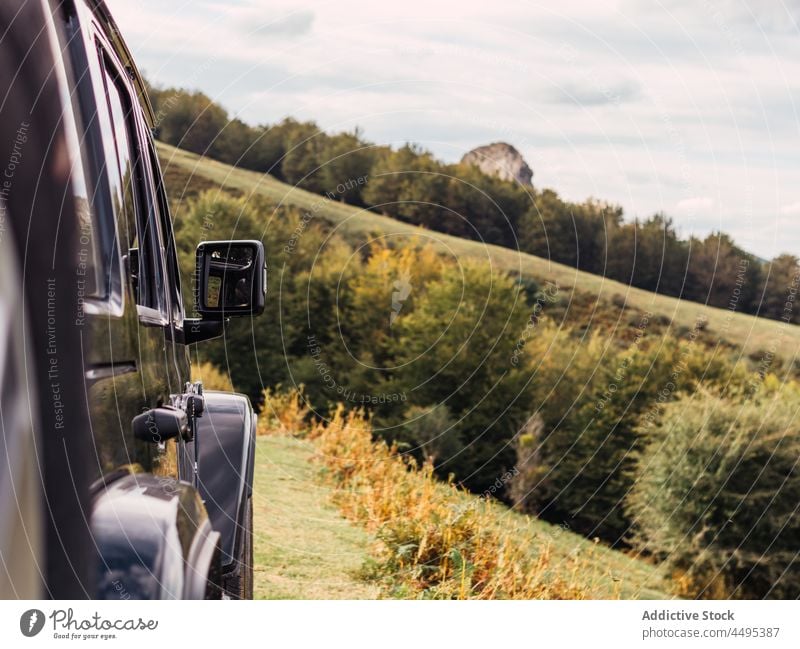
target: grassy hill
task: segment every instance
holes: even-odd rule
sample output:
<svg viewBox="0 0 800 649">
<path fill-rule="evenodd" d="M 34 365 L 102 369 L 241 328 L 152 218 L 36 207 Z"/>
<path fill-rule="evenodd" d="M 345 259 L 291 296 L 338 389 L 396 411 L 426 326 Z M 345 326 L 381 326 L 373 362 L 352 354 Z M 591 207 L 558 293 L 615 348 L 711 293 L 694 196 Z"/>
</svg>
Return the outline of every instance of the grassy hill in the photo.
<svg viewBox="0 0 800 649">
<path fill-rule="evenodd" d="M 433 479 L 429 467 L 414 473 L 387 455 L 369 433 L 354 451 L 351 437 L 333 434 L 328 426 L 328 447 L 319 447 L 326 435 L 313 437 L 313 443 L 289 438 L 261 441 L 256 480 L 258 594 L 265 597 L 429 597 L 491 596 L 512 597 L 662 597 L 682 583 L 683 576 L 671 585 L 662 575 L 671 570 L 680 575 L 680 566 L 658 568 L 630 554 L 616 551 L 572 532 L 475 497 Z M 234 168 L 163 145 L 159 147 L 172 200 L 177 202 L 176 220 L 181 224 L 181 201 L 205 190 L 222 190 L 245 198 L 258 196 L 265 228 L 275 215 L 295 219 L 297 215 L 271 209 L 282 205 L 308 213 L 357 247 L 377 234 L 433 238 L 459 258 L 487 259 L 495 268 L 541 281 L 556 281 L 562 289 L 556 320 L 563 316 L 570 328 L 564 348 L 571 349 L 574 329 L 598 322 L 603 343 L 639 318 L 626 310 L 652 312 L 662 331 L 672 329 L 679 336 L 703 322 L 701 338 L 705 344 L 724 344 L 743 349 L 756 361 L 768 350 L 789 359 L 795 356 L 800 336 L 798 327 L 647 293 L 529 255 L 428 231 L 293 188 L 268 176 Z M 234 219 L 245 202 L 211 197 L 192 206 L 193 218 L 230 206 L 225 218 Z M 571 405 L 556 402 L 552 416 L 566 436 L 583 436 L 581 420 L 561 426 Z M 598 439 L 575 448 L 591 463 L 608 437 L 600 426 Z M 582 355 L 589 363 L 574 370 L 579 381 L 600 364 L 600 345 Z M 295 225 L 294 219 L 286 228 L 272 230 L 271 245 L 279 247 Z M 725 411 L 737 411 L 743 398 L 734 388 L 733 396 L 725 399 Z M 760 493 L 779 493 L 785 478 L 778 474 Z M 670 422 L 680 421 L 695 395 L 673 409 Z M 249 210 L 249 236 L 255 236 L 262 220 Z M 596 482 L 581 485 L 582 503 L 596 491 Z M 640 414 L 626 407 L 625 412 L 632 431 Z M 571 488 L 580 471 L 567 474 Z M 715 561 L 729 550 L 720 546 Z M 264 413 L 274 406 L 268 395 Z M 698 592 L 708 584 L 696 582 Z M 478 277 L 490 275 L 481 267 Z M 794 403 L 787 397 L 785 411 Z M 690 527 L 675 534 L 692 533 Z"/>
<path fill-rule="evenodd" d="M 375 533 L 365 530 L 363 521 L 348 520 L 337 509 L 337 504 L 359 507 L 357 498 L 330 482 L 330 470 L 320 466 L 319 458 L 332 459 L 319 443 L 285 434 L 263 434 L 258 437 L 254 481 L 255 596 L 267 599 L 372 599 L 380 597 L 415 596 L 412 592 L 401 595 L 387 587 L 370 571 L 378 546 Z M 585 595 L 593 598 L 662 599 L 671 597 L 662 570 L 648 562 L 593 542 L 564 528 L 512 511 L 501 505 L 488 505 L 477 496 L 455 492 L 448 486 L 434 482 L 412 472 L 409 478 L 422 502 L 431 487 L 437 492 L 436 498 L 450 503 L 451 507 L 467 511 L 489 506 L 524 553 L 536 557 L 547 546 L 550 577 L 579 583 Z M 379 451 L 374 457 L 360 457 L 367 463 L 382 461 Z M 426 525 L 436 526 L 435 519 L 430 519 Z M 400 517 L 411 516 L 405 510 Z"/>
<path fill-rule="evenodd" d="M 586 311 L 587 325 L 603 305 L 625 303 L 627 307 L 664 316 L 675 330 L 691 329 L 699 319 L 705 320 L 705 339 L 739 347 L 748 355 L 776 349 L 784 358 L 793 358 L 800 349 L 800 327 L 656 294 L 528 254 L 423 229 L 377 213 L 329 200 L 323 201 L 321 196 L 282 183 L 271 176 L 233 167 L 159 142 L 158 149 L 171 195 L 173 199 L 208 188 L 220 188 L 243 196 L 260 195 L 276 205 L 294 206 L 325 221 L 352 243 L 358 244 L 377 233 L 411 237 L 420 236 L 434 240 L 456 257 L 486 260 L 495 268 L 541 282 L 552 281 L 575 298 L 590 298 L 592 306 Z"/>
<path fill-rule="evenodd" d="M 306 442 L 286 436 L 262 436 L 258 438 L 254 477 L 254 526 L 255 597 L 261 599 L 372 599 L 378 596 L 378 588 L 357 578 L 357 574 L 367 557 L 370 538 L 366 531 L 351 524 L 342 517 L 331 502 L 331 490 L 316 479 L 316 469 L 311 463 L 314 448 Z"/>
</svg>

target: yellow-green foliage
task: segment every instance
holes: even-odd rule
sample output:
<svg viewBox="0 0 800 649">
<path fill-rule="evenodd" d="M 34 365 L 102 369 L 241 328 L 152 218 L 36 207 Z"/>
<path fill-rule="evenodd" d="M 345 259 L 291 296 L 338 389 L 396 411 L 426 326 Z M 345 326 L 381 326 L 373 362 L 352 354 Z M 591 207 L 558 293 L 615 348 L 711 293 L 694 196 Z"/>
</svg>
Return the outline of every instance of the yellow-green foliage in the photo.
<svg viewBox="0 0 800 649">
<path fill-rule="evenodd" d="M 682 409 L 710 391 L 732 413 L 740 402 L 773 398 L 787 413 L 798 399 L 796 384 L 786 384 L 777 354 L 799 340 L 799 329 L 632 289 L 531 257 L 418 229 L 279 184 L 202 160 L 203 175 L 254 194 L 241 199 L 210 191 L 200 193 L 176 219 L 177 242 L 186 286 L 198 239 L 259 238 L 265 242 L 271 294 L 259 320 L 237 319 L 226 325 L 224 337 L 206 344 L 204 353 L 259 405 L 265 399 L 261 430 L 298 433 L 313 416 L 326 417 L 339 401 L 352 408 L 368 405 L 377 433 L 407 451 L 419 446 L 418 457 L 435 457 L 437 471 L 480 493 L 506 473 L 514 472 L 513 493 L 518 506 L 554 523 L 610 543 L 630 541 L 637 515 L 643 520 L 636 542 L 658 558 L 680 557 L 676 538 L 655 532 L 660 516 L 676 535 L 694 534 L 693 522 L 628 499 L 632 487 L 656 489 L 668 479 L 673 465 L 685 471 L 672 493 L 693 493 L 690 483 L 704 484 L 699 500 L 715 490 L 727 495 L 728 475 L 715 468 L 714 444 L 721 443 L 727 420 L 705 432 L 701 413 Z M 369 524 L 384 542 L 377 572 L 403 576 L 394 585 L 414 596 L 579 596 L 580 587 L 546 567 L 546 550 L 526 559 L 485 503 L 464 513 L 450 507 L 459 492 L 432 482 L 430 465 L 417 470 L 382 445 L 374 446 L 364 420 L 345 420 L 341 411 L 320 436 L 348 514 Z M 715 555 L 693 545 L 672 565 L 687 590 L 734 593 L 792 592 L 793 567 L 770 551 L 770 570 L 732 546 L 735 536 Z M 673 446 L 703 460 L 683 465 L 678 456 L 653 457 L 665 472 L 652 474 L 635 458 L 674 422 L 682 433 Z M 744 350 L 769 349 L 749 356 L 759 371 L 749 371 L 724 340 L 739 342 Z M 306 386 L 308 400 L 262 390 L 278 384 Z M 773 471 L 760 487 L 763 498 L 782 497 Z M 765 525 L 781 524 L 785 511 L 759 501 L 765 508 Z M 727 572 L 733 564 L 754 566 L 751 576 Z M 758 411 L 749 405 L 747 426 L 757 431 Z M 767 417 L 768 440 L 783 424 Z M 174 150 L 184 168 L 198 161 Z M 527 565 L 520 581 L 508 565 Z M 775 565 L 790 565 L 785 577 L 771 571 Z M 360 246 L 363 236 L 383 242 Z M 388 231 L 401 236 L 386 245 Z M 758 470 L 759 455 L 746 465 Z M 708 565 L 722 577 L 709 579 Z M 730 526 L 746 539 L 746 528 Z M 714 531 L 717 521 L 702 521 Z M 411 292 L 396 288 L 410 282 Z"/>
<path fill-rule="evenodd" d="M 800 474 L 798 468 L 800 445 L 796 415 L 800 402 L 792 385 L 789 395 L 766 391 L 749 400 L 720 398 L 701 390 L 667 406 L 657 426 L 646 433 L 647 444 L 638 461 L 638 478 L 627 504 L 637 532 L 635 539 L 640 549 L 659 558 L 668 566 L 682 593 L 690 597 L 797 598 L 800 594 L 800 562 L 797 541 L 800 536 L 800 520 L 796 514 L 800 500 Z"/>
<path fill-rule="evenodd" d="M 233 387 L 229 376 L 221 371 L 210 362 L 206 361 L 198 364 L 193 364 L 192 369 L 192 381 L 202 381 L 204 390 L 233 391 Z"/>
<path fill-rule="evenodd" d="M 348 346 L 361 362 L 383 363 L 390 351 L 391 337 L 399 320 L 413 312 L 431 282 L 436 281 L 441 275 L 444 263 L 431 244 L 420 246 L 421 241 L 404 241 L 405 245 L 393 248 L 383 239 L 370 245 L 369 256 L 347 285 L 348 298 L 342 306 L 352 340 L 348 340 Z M 396 304 L 393 309 L 389 299 L 393 290 L 400 290 L 407 286 L 408 292 L 403 294 L 403 301 Z"/>
<path fill-rule="evenodd" d="M 312 432 L 319 450 L 319 456 L 338 492 L 337 502 L 346 516 L 367 526 L 381 541 L 372 570 L 373 576 L 383 579 L 393 595 L 411 597 L 499 599 L 565 598 L 574 599 L 592 596 L 585 585 L 586 574 L 580 559 L 574 559 L 572 566 L 556 568 L 551 560 L 551 547 L 543 541 L 520 535 L 518 530 L 508 528 L 495 506 L 484 499 L 469 497 L 452 485 L 445 485 L 434 479 L 430 463 L 419 467 L 412 461 L 399 456 L 383 442 L 373 443 L 369 422 L 359 413 L 346 413 L 340 408 L 329 423 L 316 426 Z"/>
<path fill-rule="evenodd" d="M 184 177 L 192 176 L 192 183 L 211 182 L 217 187 L 245 194 L 250 198 L 263 196 L 270 205 L 282 205 L 313 212 L 316 217 L 335 227 L 350 241 L 358 245 L 379 235 L 391 232 L 394 237 L 410 238 L 417 237 L 435 241 L 437 246 L 446 247 L 460 260 L 470 259 L 488 260 L 493 269 L 533 279 L 539 283 L 549 279 L 560 286 L 564 300 L 573 305 L 583 295 L 602 306 L 619 297 L 631 308 L 651 312 L 665 318 L 674 328 L 685 327 L 688 331 L 700 318 L 706 322 L 705 335 L 714 340 L 722 340 L 740 346 L 746 354 L 768 349 L 778 338 L 786 349 L 795 349 L 800 341 L 800 327 L 785 327 L 783 323 L 658 294 L 563 265 L 544 258 L 424 229 L 371 211 L 361 209 L 336 201 L 326 201 L 321 208 L 315 209 L 320 203 L 319 196 L 281 182 L 271 176 L 233 167 L 158 142 L 158 153 L 167 172 L 181 178 L 176 187 L 180 191 Z M 567 322 L 574 321 L 573 312 L 566 313 Z"/>
</svg>

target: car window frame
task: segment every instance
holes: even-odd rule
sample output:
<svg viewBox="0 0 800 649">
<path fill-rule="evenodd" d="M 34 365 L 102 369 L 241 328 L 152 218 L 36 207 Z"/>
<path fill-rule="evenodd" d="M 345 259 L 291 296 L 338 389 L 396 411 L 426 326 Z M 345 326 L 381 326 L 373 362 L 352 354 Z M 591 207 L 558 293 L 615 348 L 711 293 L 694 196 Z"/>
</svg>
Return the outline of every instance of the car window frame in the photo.
<svg viewBox="0 0 800 649">
<path fill-rule="evenodd" d="M 147 244 L 146 252 L 151 255 L 155 275 L 152 279 L 154 301 L 148 304 L 136 303 L 139 320 L 146 324 L 165 327 L 170 325 L 171 302 L 167 282 L 167 271 L 158 214 L 152 181 L 151 166 L 148 159 L 148 140 L 143 125 L 143 118 L 138 98 L 131 85 L 128 71 L 115 54 L 113 47 L 104 36 L 98 26 L 94 25 L 92 37 L 92 46 L 96 53 L 97 72 L 100 76 L 98 81 L 109 120 L 111 117 L 106 87 L 106 75 L 112 76 L 118 92 L 124 94 L 124 100 L 131 109 L 126 117 L 126 129 L 133 162 L 138 168 L 135 191 L 135 209 L 144 212 L 135 214 L 140 260 L 144 259 L 142 253 L 143 244 Z M 145 221 L 147 225 L 146 238 L 141 226 Z M 147 271 L 145 265 L 140 263 L 140 273 Z M 114 213 L 115 221 L 119 231 L 118 216 Z M 116 151 L 116 142 L 113 147 Z"/>
<path fill-rule="evenodd" d="M 164 274 L 168 297 L 170 302 L 169 309 L 169 317 L 174 328 L 182 332 L 185 316 L 185 312 L 182 295 L 180 268 L 174 231 L 162 173 L 151 131 L 144 126 L 146 131 L 145 140 L 145 145 L 147 149 L 146 164 L 149 170 L 148 177 L 150 181 L 154 199 L 154 203 L 164 269 Z"/>
<path fill-rule="evenodd" d="M 102 284 L 105 292 L 85 295 L 83 306 L 86 315 L 105 315 L 119 317 L 124 313 L 126 301 L 125 288 L 127 282 L 119 242 L 119 236 L 106 163 L 106 149 L 97 111 L 97 77 L 86 44 L 92 40 L 73 6 L 71 11 L 65 8 L 62 15 L 64 30 L 64 72 L 69 80 L 69 89 L 65 88 L 65 109 L 64 120 L 68 136 L 77 154 L 71 162 L 72 183 L 77 195 L 85 193 L 93 227 L 93 237 L 99 237 L 101 267 L 99 274 L 106 279 Z"/>
</svg>

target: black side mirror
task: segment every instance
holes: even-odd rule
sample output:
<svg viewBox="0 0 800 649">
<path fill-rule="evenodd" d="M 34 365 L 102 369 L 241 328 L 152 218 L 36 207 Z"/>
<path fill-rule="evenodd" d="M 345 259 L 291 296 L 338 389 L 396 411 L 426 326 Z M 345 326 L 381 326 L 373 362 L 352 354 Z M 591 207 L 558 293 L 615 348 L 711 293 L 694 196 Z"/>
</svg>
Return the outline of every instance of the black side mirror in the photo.
<svg viewBox="0 0 800 649">
<path fill-rule="evenodd" d="M 207 241 L 198 245 L 196 252 L 196 310 L 205 320 L 220 320 L 230 317 L 259 315 L 264 312 L 266 291 L 266 268 L 263 244 L 257 240 Z"/>
</svg>

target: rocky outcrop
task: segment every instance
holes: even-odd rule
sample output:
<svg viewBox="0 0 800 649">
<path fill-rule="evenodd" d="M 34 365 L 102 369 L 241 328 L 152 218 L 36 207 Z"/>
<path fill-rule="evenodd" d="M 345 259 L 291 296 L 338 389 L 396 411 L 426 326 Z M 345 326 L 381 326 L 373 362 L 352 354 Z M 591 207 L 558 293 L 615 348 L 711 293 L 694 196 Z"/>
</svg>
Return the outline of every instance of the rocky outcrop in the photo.
<svg viewBox="0 0 800 649">
<path fill-rule="evenodd" d="M 461 163 L 477 166 L 482 172 L 488 175 L 496 176 L 504 180 L 521 183 L 528 186 L 532 185 L 533 172 L 517 149 L 508 143 L 498 142 L 473 149 L 462 157 Z"/>
</svg>

